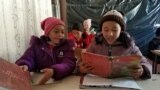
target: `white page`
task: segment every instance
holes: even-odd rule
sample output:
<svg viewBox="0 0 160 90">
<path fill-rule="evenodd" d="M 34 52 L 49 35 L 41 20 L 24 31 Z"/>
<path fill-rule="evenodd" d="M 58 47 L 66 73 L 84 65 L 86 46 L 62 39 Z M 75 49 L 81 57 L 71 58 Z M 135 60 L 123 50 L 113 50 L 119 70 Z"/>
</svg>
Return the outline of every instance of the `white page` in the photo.
<svg viewBox="0 0 160 90">
<path fill-rule="evenodd" d="M 109 79 L 105 78 L 90 74 L 89 74 L 85 76 L 83 82 L 82 86 L 83 85 L 86 86 L 90 86 L 105 87 L 110 86 L 114 87 L 118 87 L 131 88 L 137 89 L 141 89 L 143 88 L 139 87 L 135 80 L 134 80 L 131 78 L 123 78 Z"/>
<path fill-rule="evenodd" d="M 134 79 L 130 78 L 115 78 L 117 79 L 112 79 L 112 86 L 119 87 L 129 88 L 138 89 L 142 89 L 136 82 Z"/>
<path fill-rule="evenodd" d="M 91 85 L 95 86 L 99 85 L 103 86 L 107 86 L 108 85 L 109 87 L 111 80 L 108 79 L 108 81 L 106 78 L 102 78 L 98 76 L 90 74 L 89 74 L 85 76 L 83 81 L 83 85 L 87 85 L 85 86 L 89 85 L 87 86 L 93 86 Z"/>
<path fill-rule="evenodd" d="M 2 87 L 0 87 L 0 90 L 9 90 L 9 89 Z"/>
</svg>

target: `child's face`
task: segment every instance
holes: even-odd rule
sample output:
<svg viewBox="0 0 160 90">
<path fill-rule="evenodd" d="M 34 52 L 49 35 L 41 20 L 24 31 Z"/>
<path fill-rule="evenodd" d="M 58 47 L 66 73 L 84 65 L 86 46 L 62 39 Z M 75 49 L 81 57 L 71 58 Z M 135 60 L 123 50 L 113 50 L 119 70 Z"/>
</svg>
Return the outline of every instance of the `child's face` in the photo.
<svg viewBox="0 0 160 90">
<path fill-rule="evenodd" d="M 48 36 L 49 36 L 50 39 L 53 44 L 57 44 L 61 41 L 60 40 L 64 38 L 65 31 L 65 27 L 62 25 L 58 25 L 50 31 Z"/>
<path fill-rule="evenodd" d="M 78 39 L 81 38 L 82 32 L 77 30 L 72 30 L 73 35 Z"/>
<path fill-rule="evenodd" d="M 86 21 L 86 23 L 85 21 L 83 25 L 84 29 L 85 30 L 90 30 L 91 26 L 91 23 Z"/>
<path fill-rule="evenodd" d="M 102 33 L 105 39 L 108 43 L 108 44 L 112 44 L 119 38 L 121 31 L 121 27 L 117 22 L 113 21 L 107 21 L 103 23 L 102 26 Z"/>
</svg>

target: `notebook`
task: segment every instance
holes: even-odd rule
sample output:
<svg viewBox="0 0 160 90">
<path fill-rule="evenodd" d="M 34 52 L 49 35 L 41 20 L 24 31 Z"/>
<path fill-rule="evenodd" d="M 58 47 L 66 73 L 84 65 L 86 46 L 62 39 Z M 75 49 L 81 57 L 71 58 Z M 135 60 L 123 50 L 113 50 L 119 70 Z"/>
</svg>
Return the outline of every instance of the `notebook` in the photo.
<svg viewBox="0 0 160 90">
<path fill-rule="evenodd" d="M 129 70 L 130 70 L 129 68 L 135 65 L 138 65 L 140 61 L 141 57 L 142 56 L 136 55 L 120 56 L 112 56 L 110 57 L 102 55 L 92 53 L 88 52 L 83 52 L 82 55 L 82 60 L 85 62 L 87 62 L 93 66 L 94 68 L 90 73 L 92 74 L 99 75 L 99 76 L 111 78 L 116 77 L 120 77 L 129 75 Z"/>
<path fill-rule="evenodd" d="M 90 88 L 118 88 L 115 90 L 119 89 L 120 90 L 129 90 L 127 89 L 131 90 L 129 89 L 134 90 L 132 89 L 141 90 L 142 88 L 142 87 L 136 83 L 136 82 L 133 78 L 129 77 L 117 78 L 111 79 L 105 78 L 98 76 L 90 74 L 88 74 L 83 77 L 81 77 L 81 81 L 80 86 L 81 89 Z"/>
<path fill-rule="evenodd" d="M 29 73 L 30 72 L 26 72 L 22 70 L 15 64 L 9 62 L 1 58 L 0 59 L 0 90 L 31 90 L 31 79 Z"/>
<path fill-rule="evenodd" d="M 0 59 L 0 67 L 1 65 L 0 72 L 0 90 L 31 90 L 32 85 L 37 85 L 38 83 L 44 75 L 43 73 L 39 73 L 24 71 L 18 66 L 16 64 L 8 62 L 8 61 L 1 58 Z M 54 82 L 54 81 L 51 77 L 45 84 L 55 83 Z"/>
</svg>

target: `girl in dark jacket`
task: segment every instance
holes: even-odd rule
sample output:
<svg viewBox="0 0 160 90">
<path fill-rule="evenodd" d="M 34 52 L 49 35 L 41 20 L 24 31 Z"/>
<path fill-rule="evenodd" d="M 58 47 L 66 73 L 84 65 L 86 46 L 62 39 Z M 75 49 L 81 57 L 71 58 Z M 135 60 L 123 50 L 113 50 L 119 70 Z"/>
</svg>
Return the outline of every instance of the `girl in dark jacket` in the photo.
<svg viewBox="0 0 160 90">
<path fill-rule="evenodd" d="M 41 22 L 41 28 L 43 29 L 44 33 L 44 35 L 39 38 L 35 36 L 32 36 L 30 46 L 25 52 L 16 62 L 24 71 L 38 72 L 42 72 L 44 73 L 44 77 L 42 78 L 38 84 L 45 84 L 46 80 L 47 82 L 51 77 L 56 80 L 61 79 L 69 75 L 71 75 L 75 67 L 75 64 L 76 60 L 74 54 L 74 49 L 73 51 L 74 43 L 70 40 L 64 39 L 65 29 L 65 27 L 64 22 L 59 19 L 52 17 L 47 18 Z"/>
</svg>

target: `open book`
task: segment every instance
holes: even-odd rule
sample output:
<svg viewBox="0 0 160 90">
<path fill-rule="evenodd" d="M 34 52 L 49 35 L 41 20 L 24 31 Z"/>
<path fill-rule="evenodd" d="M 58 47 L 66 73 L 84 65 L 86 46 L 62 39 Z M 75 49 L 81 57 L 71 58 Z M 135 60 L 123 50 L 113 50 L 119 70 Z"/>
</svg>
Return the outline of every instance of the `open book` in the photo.
<svg viewBox="0 0 160 90">
<path fill-rule="evenodd" d="M 91 52 L 83 52 L 82 55 L 82 59 L 83 61 L 88 63 L 92 65 L 93 66 L 93 70 L 90 73 L 92 74 L 99 75 L 99 76 L 111 78 L 116 77 L 128 76 L 129 74 L 129 72 L 130 68 L 131 68 L 136 65 L 138 65 L 141 58 L 141 56 L 137 55 L 121 56 L 110 56 L 110 57 L 102 55 L 90 53 Z"/>
<path fill-rule="evenodd" d="M 80 86 L 81 89 L 88 88 L 117 88 L 121 89 L 119 88 L 123 89 L 126 88 L 127 90 L 130 89 L 135 89 L 139 90 L 142 89 L 136 82 L 133 78 L 129 77 L 117 78 L 112 79 L 104 78 L 99 76 L 88 74 L 83 77 L 81 77 L 81 81 Z"/>
<path fill-rule="evenodd" d="M 1 58 L 0 59 L 0 90 L 33 90 L 31 89 L 32 85 L 37 85 L 40 80 L 44 75 L 43 73 L 35 73 L 31 72 L 31 73 L 27 71 L 23 71 L 20 67 L 13 63 L 8 62 L 8 61 Z M 49 79 L 45 84 L 53 83 L 54 81 L 53 79 Z"/>
<path fill-rule="evenodd" d="M 31 79 L 29 73 L 30 72 L 26 72 L 21 69 L 15 64 L 9 62 L 1 58 L 0 59 L 0 90 L 31 90 L 31 82 L 30 84 Z"/>
</svg>

